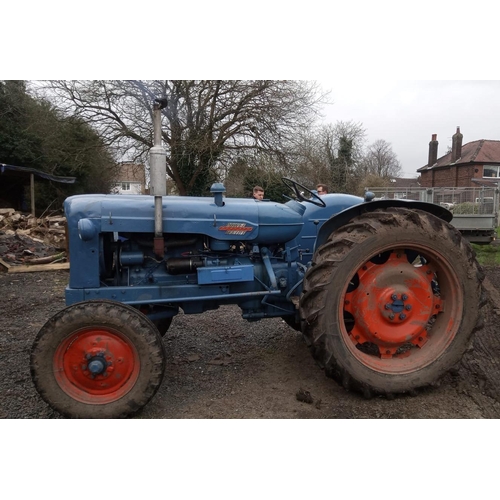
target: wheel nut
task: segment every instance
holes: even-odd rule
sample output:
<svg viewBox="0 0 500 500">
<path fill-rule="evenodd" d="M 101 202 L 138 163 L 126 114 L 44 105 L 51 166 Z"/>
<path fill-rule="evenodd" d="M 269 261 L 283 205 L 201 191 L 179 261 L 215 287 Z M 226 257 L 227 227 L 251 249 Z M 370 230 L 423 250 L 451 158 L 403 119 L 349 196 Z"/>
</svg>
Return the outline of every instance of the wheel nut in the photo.
<svg viewBox="0 0 500 500">
<path fill-rule="evenodd" d="M 407 317 L 406 316 L 404 313 L 401 313 L 399 316 L 400 319 L 403 320 Z"/>
<path fill-rule="evenodd" d="M 394 318 L 394 314 L 391 313 L 389 316 L 389 319 L 393 320 Z"/>
<path fill-rule="evenodd" d="M 403 294 L 401 298 L 402 298 L 403 301 L 406 301 L 408 298 L 409 297 L 405 294 Z"/>
<path fill-rule="evenodd" d="M 397 300 L 397 295 L 396 294 L 392 294 L 391 299 L 393 300 Z"/>
<path fill-rule="evenodd" d="M 387 310 L 391 309 L 391 304 L 387 303 L 386 305 L 385 303 L 385 309 Z"/>
<path fill-rule="evenodd" d="M 412 308 L 413 307 L 409 304 L 405 306 L 405 309 L 408 311 L 410 311 Z"/>
</svg>

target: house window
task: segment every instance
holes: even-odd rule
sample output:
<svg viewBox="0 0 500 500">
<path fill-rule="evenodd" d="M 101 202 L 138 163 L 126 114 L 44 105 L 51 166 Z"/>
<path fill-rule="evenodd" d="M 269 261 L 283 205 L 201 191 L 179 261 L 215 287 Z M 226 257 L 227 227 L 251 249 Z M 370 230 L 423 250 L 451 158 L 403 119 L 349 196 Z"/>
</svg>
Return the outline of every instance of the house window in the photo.
<svg viewBox="0 0 500 500">
<path fill-rule="evenodd" d="M 131 187 L 130 186 L 130 182 L 122 182 L 121 185 L 121 190 L 124 191 L 130 191 Z"/>
<path fill-rule="evenodd" d="M 496 178 L 500 177 L 499 173 L 500 169 L 500 166 L 484 166 L 483 171 L 483 177 Z"/>
</svg>

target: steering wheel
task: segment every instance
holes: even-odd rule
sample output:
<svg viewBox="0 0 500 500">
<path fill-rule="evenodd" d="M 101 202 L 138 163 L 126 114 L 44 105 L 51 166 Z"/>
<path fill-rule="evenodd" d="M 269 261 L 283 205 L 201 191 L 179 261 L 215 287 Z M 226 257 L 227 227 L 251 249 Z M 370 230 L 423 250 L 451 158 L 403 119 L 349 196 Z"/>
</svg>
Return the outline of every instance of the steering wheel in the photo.
<svg viewBox="0 0 500 500">
<path fill-rule="evenodd" d="M 314 205 L 321 207 L 326 207 L 326 204 L 320 196 L 301 184 L 289 178 L 283 177 L 281 180 L 285 185 L 295 193 L 296 198 L 300 201 L 308 202 Z M 309 194 L 312 198 L 305 198 L 302 191 Z M 301 190 L 298 189 L 301 188 Z"/>
</svg>

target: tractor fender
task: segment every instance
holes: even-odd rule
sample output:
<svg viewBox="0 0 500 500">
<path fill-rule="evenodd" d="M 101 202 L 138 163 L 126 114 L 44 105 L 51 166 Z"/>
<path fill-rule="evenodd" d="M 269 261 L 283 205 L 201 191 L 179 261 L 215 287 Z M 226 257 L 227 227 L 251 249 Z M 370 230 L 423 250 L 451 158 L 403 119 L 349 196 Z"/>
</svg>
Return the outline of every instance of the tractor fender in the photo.
<svg viewBox="0 0 500 500">
<path fill-rule="evenodd" d="M 444 207 L 432 203 L 416 201 L 396 200 L 381 200 L 365 202 L 348 208 L 331 217 L 322 225 L 318 233 L 315 248 L 316 249 L 326 242 L 327 238 L 332 232 L 345 225 L 356 216 L 379 209 L 383 209 L 393 207 L 401 207 L 409 209 L 416 209 L 428 212 L 437 217 L 447 222 L 451 221 L 453 217 L 452 213 Z"/>
</svg>

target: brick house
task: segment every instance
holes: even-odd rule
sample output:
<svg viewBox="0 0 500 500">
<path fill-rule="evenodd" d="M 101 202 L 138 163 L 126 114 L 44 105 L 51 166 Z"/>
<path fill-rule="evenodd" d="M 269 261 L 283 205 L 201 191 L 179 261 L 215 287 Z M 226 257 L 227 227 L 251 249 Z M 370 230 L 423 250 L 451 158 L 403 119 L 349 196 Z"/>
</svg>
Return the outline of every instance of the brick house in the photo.
<svg viewBox="0 0 500 500">
<path fill-rule="evenodd" d="M 452 150 L 438 159 L 438 146 L 437 135 L 433 134 L 429 146 L 428 164 L 416 170 L 420 173 L 420 183 L 422 187 L 464 187 L 497 186 L 500 179 L 500 140 L 478 140 L 462 145 L 463 136 L 460 132 L 460 126 L 452 138 Z"/>
<path fill-rule="evenodd" d="M 112 190 L 112 193 L 117 194 L 145 194 L 146 190 L 146 186 L 145 169 L 144 165 L 138 164 L 131 162 L 123 162 L 118 165 L 118 171 L 115 185 Z"/>
</svg>

